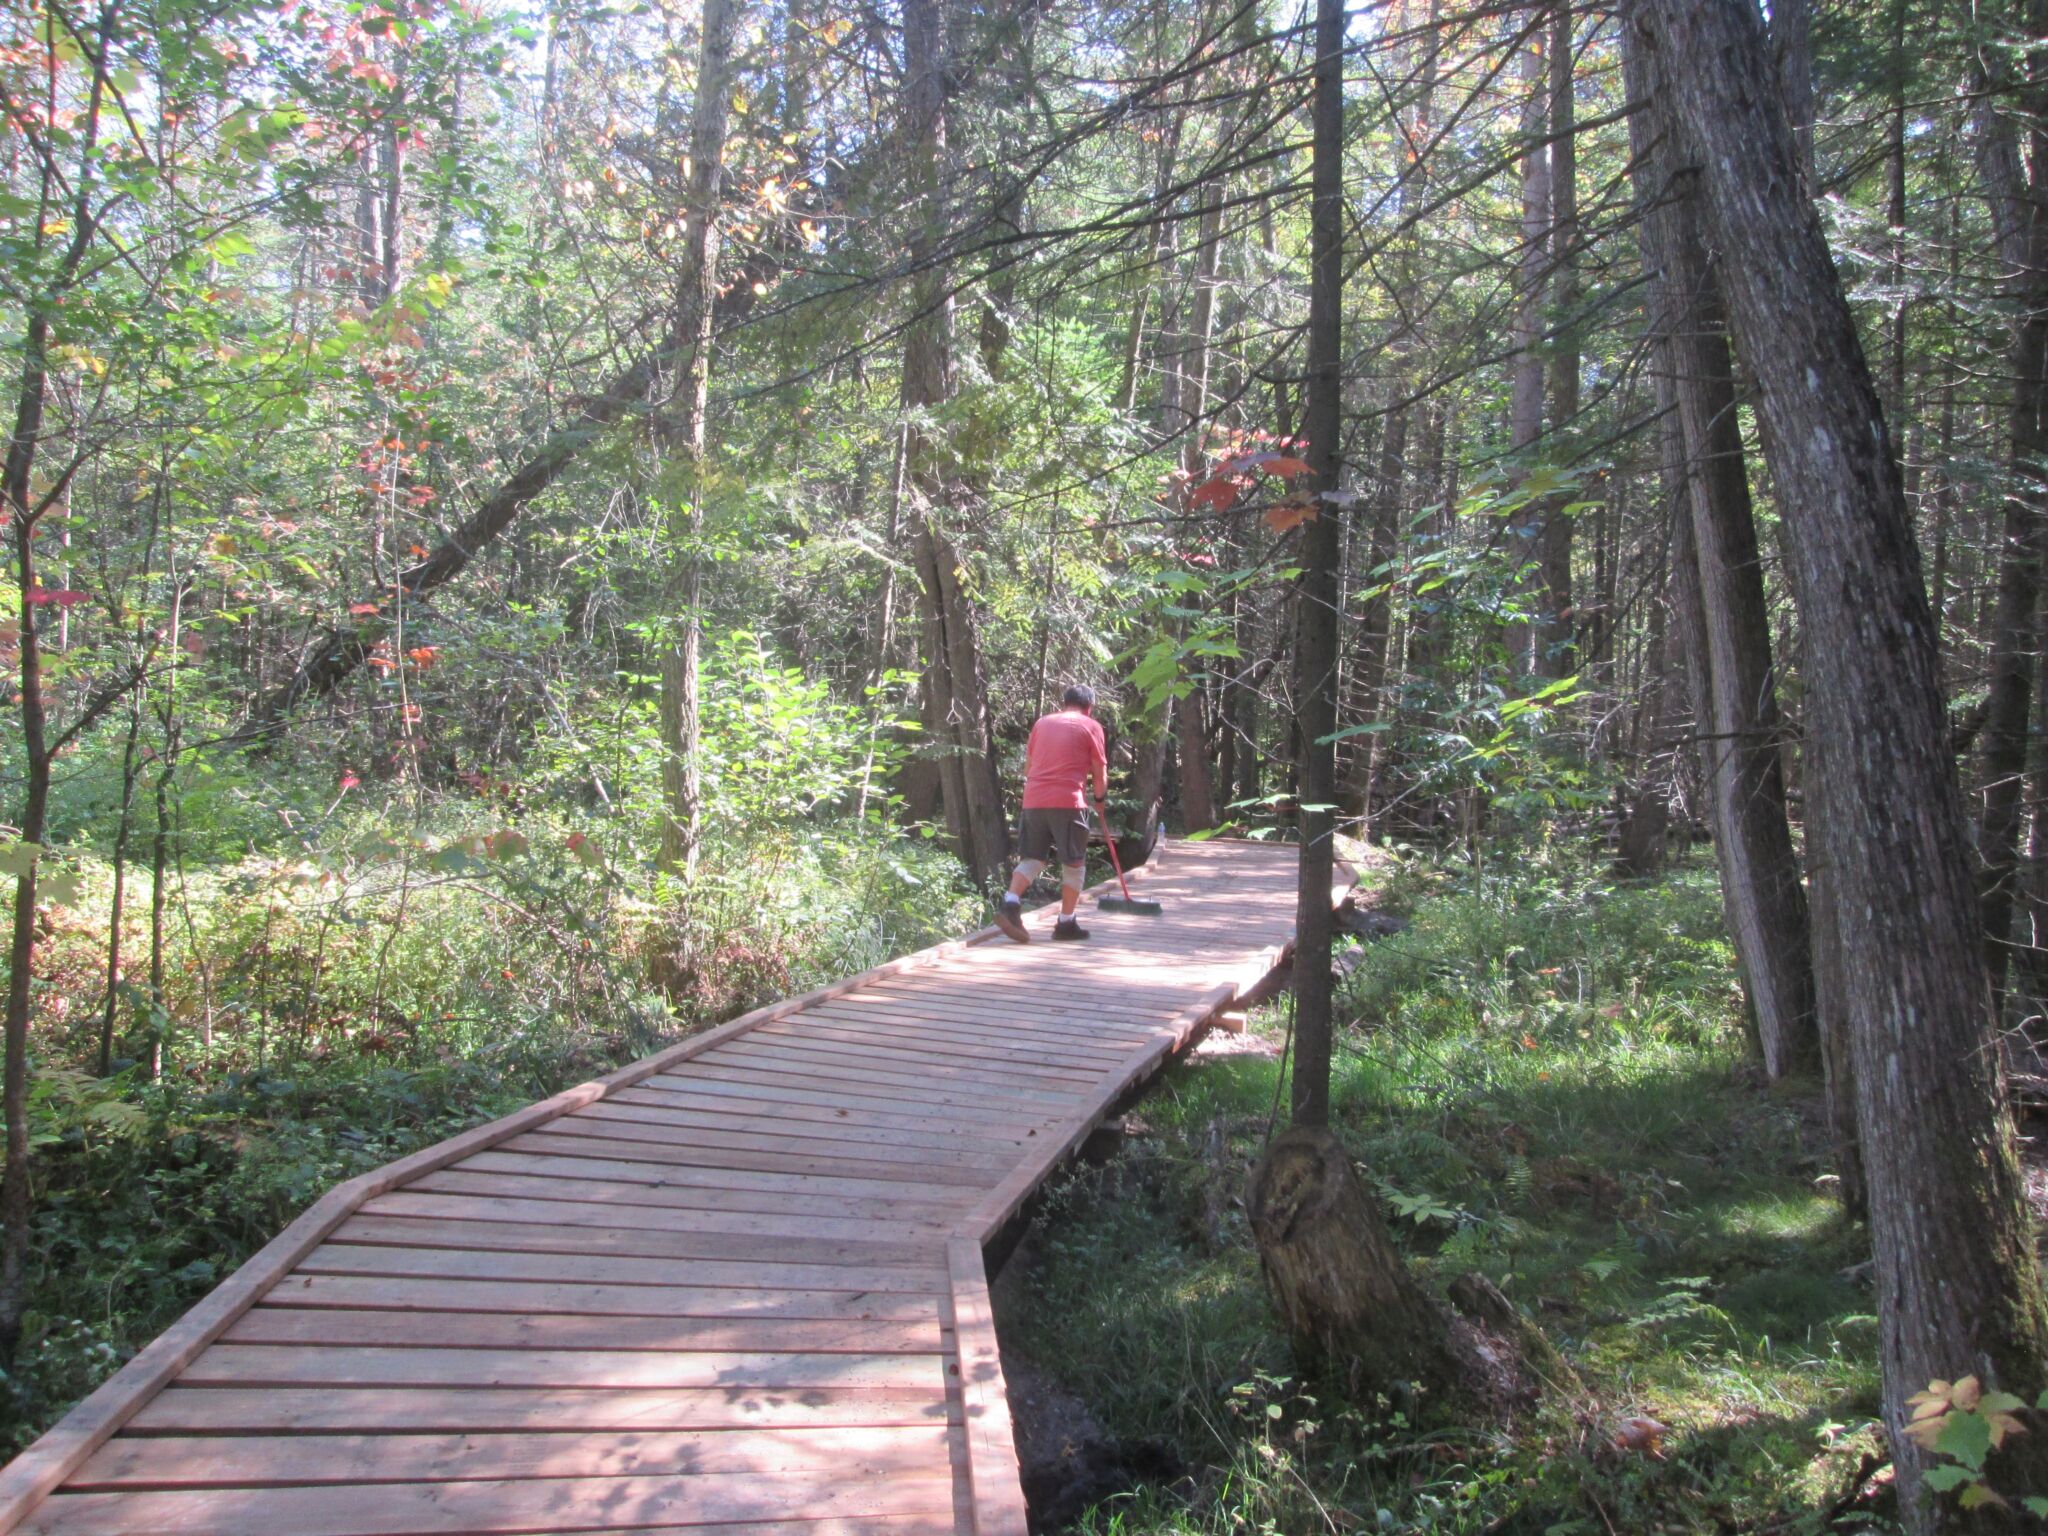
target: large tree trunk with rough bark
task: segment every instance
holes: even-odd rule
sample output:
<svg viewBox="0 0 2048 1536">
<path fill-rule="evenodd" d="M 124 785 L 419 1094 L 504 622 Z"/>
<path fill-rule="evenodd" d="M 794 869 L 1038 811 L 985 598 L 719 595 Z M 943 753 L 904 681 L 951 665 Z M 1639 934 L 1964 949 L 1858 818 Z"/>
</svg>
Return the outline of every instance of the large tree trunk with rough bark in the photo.
<svg viewBox="0 0 2048 1536">
<path fill-rule="evenodd" d="M 1675 592 L 1697 608 L 1679 614 L 1694 702 L 1695 730 L 1709 801 L 1727 915 L 1766 1071 L 1775 1078 L 1820 1067 L 1806 904 L 1788 824 L 1768 611 L 1716 270 L 1705 249 L 1688 162 L 1677 151 L 1675 125 L 1660 103 L 1654 62 L 1630 39 L 1628 63 L 1631 97 L 1644 104 L 1630 123 L 1640 179 L 1648 199 L 1641 240 L 1650 274 L 1657 352 L 1682 433 L 1688 523 L 1674 540 Z"/>
<path fill-rule="evenodd" d="M 1743 255 L 1723 268 L 1732 332 L 1756 384 L 1765 445 L 1787 523 L 1803 624 L 1814 770 L 1828 785 L 1824 857 L 1836 881 L 1870 1207 L 1885 1391 L 1903 1517 L 1915 1533 L 1968 1530 L 1981 1524 L 1947 1498 L 1923 1500 L 1928 1453 L 1905 1435 L 1909 1397 L 1933 1380 L 1971 1375 L 2031 1398 L 2048 1382 L 2048 1314 L 1998 1068 L 1981 949 L 1982 931 L 1940 684 L 1936 642 L 1911 521 L 1871 375 L 1817 216 L 1808 200 L 1758 11 L 1746 0 L 1637 0 L 1632 10 L 1655 46 L 1672 110 L 1700 155 L 1703 211 L 1717 246 Z M 1990 1459 L 1993 1486 L 2048 1487 L 2048 1435 L 2018 1435 Z"/>
</svg>

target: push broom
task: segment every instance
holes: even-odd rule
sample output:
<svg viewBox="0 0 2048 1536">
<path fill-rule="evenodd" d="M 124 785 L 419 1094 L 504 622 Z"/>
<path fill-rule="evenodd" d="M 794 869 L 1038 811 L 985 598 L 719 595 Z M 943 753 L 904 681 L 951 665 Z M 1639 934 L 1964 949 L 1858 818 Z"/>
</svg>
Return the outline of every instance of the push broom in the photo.
<svg viewBox="0 0 2048 1536">
<path fill-rule="evenodd" d="M 1107 825 L 1106 810 L 1098 803 L 1098 816 L 1102 823 L 1102 831 L 1121 892 L 1121 896 L 1104 896 L 1097 899 L 1097 910 L 1105 912 L 1121 912 L 1137 915 L 1159 916 L 1163 914 L 1163 905 L 1157 900 L 1133 897 L 1129 891 L 1122 868 L 1115 840 Z"/>
</svg>

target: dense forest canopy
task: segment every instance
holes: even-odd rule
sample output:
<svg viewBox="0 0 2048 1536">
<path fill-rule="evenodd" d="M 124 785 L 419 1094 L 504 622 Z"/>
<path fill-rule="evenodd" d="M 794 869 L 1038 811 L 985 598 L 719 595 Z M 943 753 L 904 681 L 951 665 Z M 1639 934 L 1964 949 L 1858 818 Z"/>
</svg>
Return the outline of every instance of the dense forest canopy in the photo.
<svg viewBox="0 0 2048 1536">
<path fill-rule="evenodd" d="M 2039 725 L 2048 395 L 2048 21 L 2038 6 L 1890 0 L 1518 5 L 755 0 L 286 0 L 19 0 L 0 11 L 0 273 L 9 386 L 0 869 L 12 878 L 0 1324 L 18 1442 L 333 1179 L 666 1037 L 975 925 L 1008 868 L 1025 733 L 1073 681 L 1099 690 L 1125 857 L 1168 837 L 1355 838 L 1484 890 L 1555 854 L 1643 883 L 1711 842 L 1749 1057 L 1764 1079 L 1812 1089 L 1832 1190 L 1877 1264 L 1884 1407 L 1904 1520 L 1959 1530 L 2047 1489 L 2048 1425 L 2006 1435 L 2048 1384 L 2048 1330 L 2012 1114 L 2048 1086 L 2048 738 Z M 1302 991 L 1296 1118 L 1329 1118 L 1328 997 Z M 108 1321 L 74 1318 L 62 1276 L 110 1263 Z"/>
</svg>

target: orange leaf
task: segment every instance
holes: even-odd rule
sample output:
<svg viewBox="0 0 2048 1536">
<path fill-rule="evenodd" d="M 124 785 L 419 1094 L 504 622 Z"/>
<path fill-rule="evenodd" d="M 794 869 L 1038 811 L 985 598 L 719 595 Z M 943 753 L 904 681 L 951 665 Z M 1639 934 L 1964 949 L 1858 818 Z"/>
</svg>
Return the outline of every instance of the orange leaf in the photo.
<svg viewBox="0 0 2048 1536">
<path fill-rule="evenodd" d="M 1219 477 L 1206 482 L 1190 496 L 1190 506 L 1194 508 L 1213 507 L 1219 510 L 1226 510 L 1236 501 L 1240 488 L 1232 481 Z"/>
<path fill-rule="evenodd" d="M 1262 460 L 1258 466 L 1264 473 L 1284 478 L 1292 478 L 1310 473 L 1310 466 L 1304 461 L 1298 458 L 1287 456 L 1273 456 Z"/>
<path fill-rule="evenodd" d="M 1284 533 L 1305 521 L 1315 519 L 1317 511 L 1313 504 L 1305 501 L 1290 499 L 1275 504 L 1264 514 L 1264 522 L 1276 533 Z"/>
<path fill-rule="evenodd" d="M 1662 1445 L 1663 1437 L 1669 1432 L 1668 1427 L 1649 1417 L 1633 1417 L 1621 1421 L 1613 1442 L 1616 1449 L 1621 1451 L 1642 1453 L 1656 1459 L 1663 1459 Z"/>
<path fill-rule="evenodd" d="M 352 616 L 357 617 L 375 615 L 379 610 L 379 604 L 364 602 L 350 605 L 348 612 Z"/>
</svg>

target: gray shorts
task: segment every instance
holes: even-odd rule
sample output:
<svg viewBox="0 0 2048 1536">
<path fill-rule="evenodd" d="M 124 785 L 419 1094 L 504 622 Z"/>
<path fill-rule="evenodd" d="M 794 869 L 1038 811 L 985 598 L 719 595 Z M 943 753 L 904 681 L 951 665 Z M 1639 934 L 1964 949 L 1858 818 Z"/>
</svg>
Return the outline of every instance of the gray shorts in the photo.
<svg viewBox="0 0 2048 1536">
<path fill-rule="evenodd" d="M 1018 825 L 1018 856 L 1020 860 L 1056 861 L 1063 865 L 1079 865 L 1085 862 L 1089 833 L 1088 825 L 1081 808 L 1027 808 L 1022 810 Z"/>
</svg>

